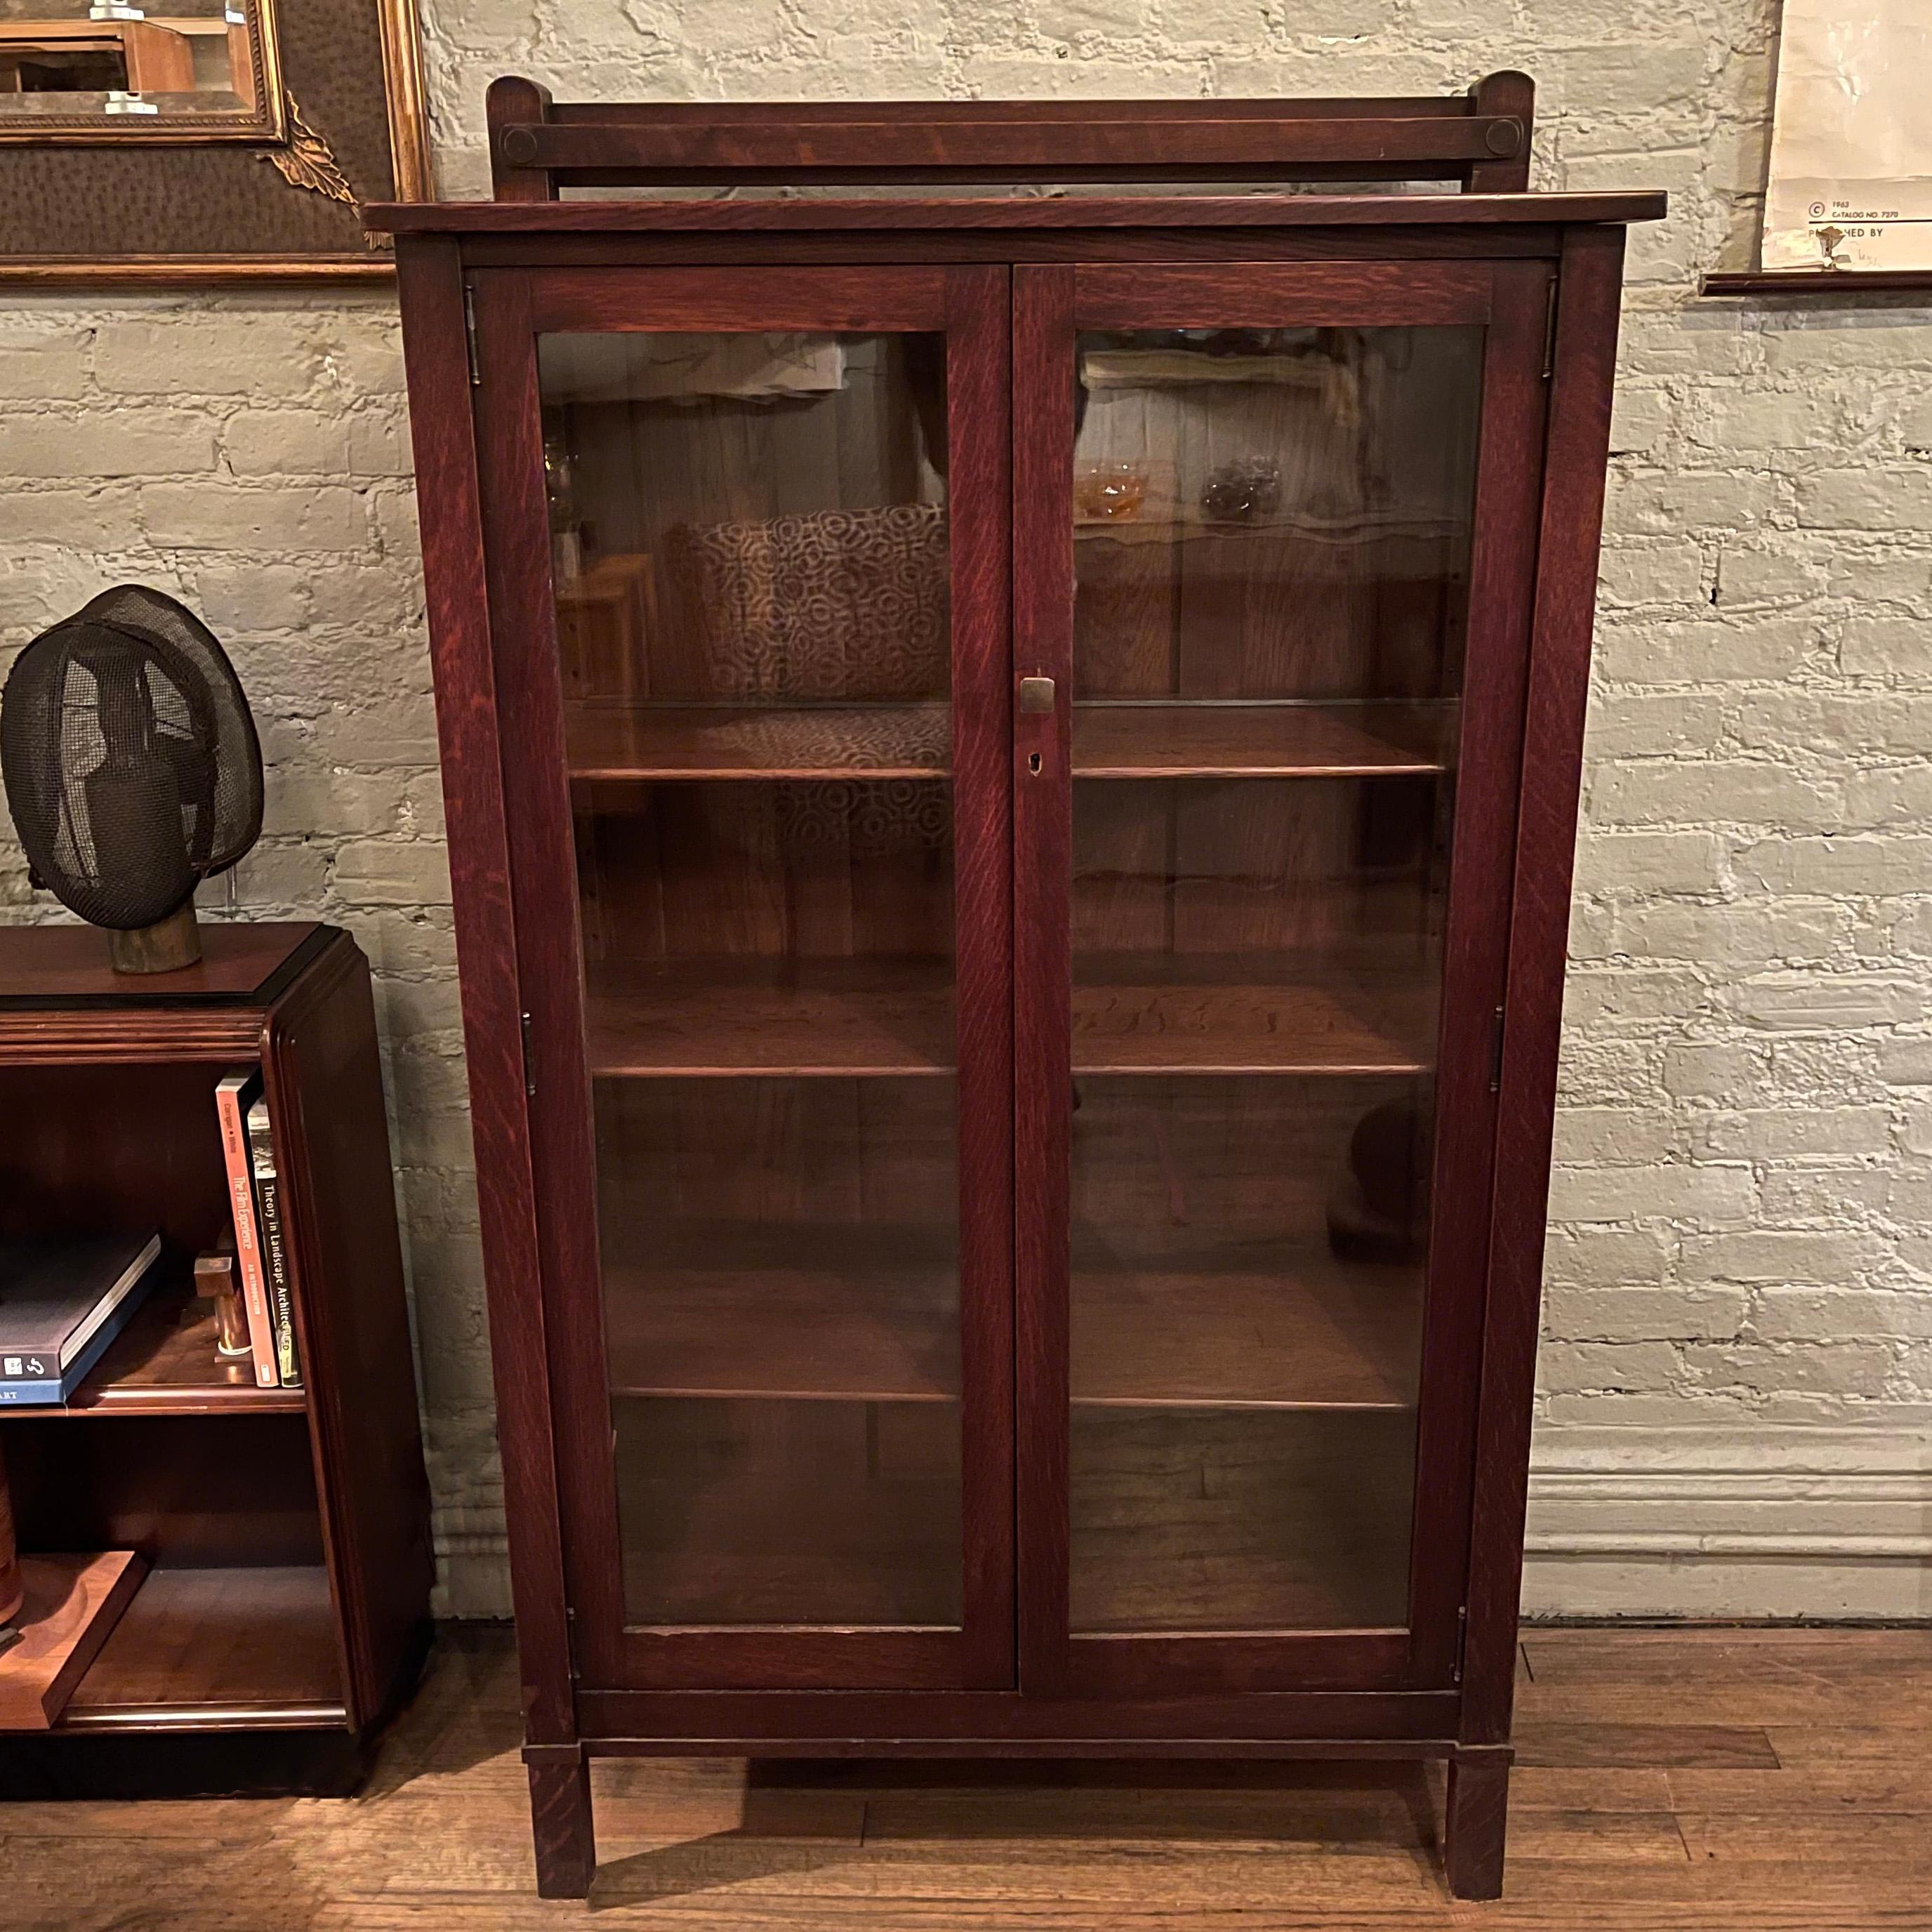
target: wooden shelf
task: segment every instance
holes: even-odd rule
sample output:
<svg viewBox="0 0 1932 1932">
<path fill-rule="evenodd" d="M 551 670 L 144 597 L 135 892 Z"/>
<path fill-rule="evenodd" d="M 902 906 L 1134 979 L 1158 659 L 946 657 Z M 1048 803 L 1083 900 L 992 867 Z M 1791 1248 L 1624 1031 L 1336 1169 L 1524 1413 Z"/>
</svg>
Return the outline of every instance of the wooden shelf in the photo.
<svg viewBox="0 0 1932 1932">
<path fill-rule="evenodd" d="M 58 1727 L 62 1731 L 150 1729 L 172 1724 L 192 1729 L 337 1727 L 347 1723 L 326 1570 L 319 1565 L 256 1568 L 158 1568 L 147 1576 L 68 1705 Z"/>
<path fill-rule="evenodd" d="M 616 1404 L 614 1450 L 627 1622 L 646 1625 L 957 1627 L 960 1618 L 962 1533 L 957 1412 L 933 1406 L 643 1401 Z"/>
<path fill-rule="evenodd" d="M 1210 1074 L 1408 1073 L 1426 1070 L 1432 1061 L 1436 999 L 1420 963 L 1404 968 L 1340 962 L 1322 957 L 1132 954 L 1079 956 L 1072 1017 L 1076 1073 L 1207 1073 Z"/>
<path fill-rule="evenodd" d="M 586 1028 L 592 1072 L 598 1076 L 835 1076 L 929 1075 L 951 1072 L 953 1064 L 952 990 L 949 962 L 836 958 L 800 962 L 782 959 L 685 961 L 659 970 L 636 968 L 597 976 L 588 1004 Z"/>
<path fill-rule="evenodd" d="M 1415 1436 L 1414 1413 L 1081 1408 L 1073 1416 L 1071 1474 L 1071 1613 L 1076 1633 L 1388 1628 L 1405 1624 Z"/>
<path fill-rule="evenodd" d="M 950 708 L 935 704 L 797 708 L 588 705 L 573 708 L 567 725 L 572 780 L 579 806 L 595 810 L 610 789 L 649 782 L 745 780 L 942 779 L 950 772 Z M 1458 714 L 1454 704 L 1245 703 L 1177 701 L 1076 703 L 1072 712 L 1072 770 L 1081 778 L 1377 776 L 1439 773 Z"/>
<path fill-rule="evenodd" d="M 686 960 L 661 969 L 603 970 L 595 976 L 586 1009 L 591 1071 L 598 1077 L 883 1076 L 949 1074 L 954 1068 L 952 970 L 947 961 L 830 958 L 808 961 Z M 1339 964 L 1318 956 L 1291 960 L 1139 953 L 1082 956 L 1072 996 L 1073 1067 L 1079 1073 L 1413 1073 L 1430 1066 L 1436 1000 L 1422 969 Z"/>
<path fill-rule="evenodd" d="M 1323 1246 L 1286 1243 L 1216 1245 L 1210 1236 L 1130 1246 L 1109 1230 L 1076 1228 L 1071 1293 L 1071 1398 L 1076 1406 L 1154 1408 L 1412 1409 L 1418 1398 L 1423 1286 L 1419 1269 L 1340 1262 Z"/>
<path fill-rule="evenodd" d="M 633 1230 L 604 1232 L 606 1336 L 613 1394 L 847 1401 L 938 1402 L 957 1399 L 959 1380 L 958 1276 L 949 1228 L 884 1222 L 823 1225 L 668 1222 L 654 1228 L 641 1220 Z"/>
<path fill-rule="evenodd" d="M 944 701 L 915 704 L 798 707 L 584 704 L 570 708 L 566 725 L 570 772 L 574 785 L 638 781 L 720 779 L 926 778 L 946 776 L 950 763 L 950 708 Z"/>
<path fill-rule="evenodd" d="M 1445 769 L 1445 749 L 1457 716 L 1453 705 L 1187 703 L 1076 704 L 1072 717 L 1072 770 L 1076 778 L 1240 777 L 1307 778 L 1433 774 Z"/>
<path fill-rule="evenodd" d="M 307 1406 L 307 1393 L 301 1388 L 267 1389 L 256 1385 L 251 1359 L 224 1358 L 218 1352 L 214 1311 L 183 1285 L 158 1286 L 65 1406 L 34 1412 L 77 1416 L 302 1412 Z"/>
<path fill-rule="evenodd" d="M 959 1356 L 957 1274 L 945 1228 L 888 1224 L 639 1223 L 604 1240 L 606 1334 L 614 1396 L 875 1402 L 940 1402 L 958 1398 Z M 1113 1407 L 1412 1408 L 1416 1399 L 1422 1316 L 1420 1270 L 1339 1262 L 1322 1246 L 1287 1242 L 1215 1244 L 1210 1238 L 1140 1244 L 1130 1252 L 1111 1231 L 1076 1229 L 1072 1290 L 1072 1394 L 1076 1405 Z"/>
</svg>

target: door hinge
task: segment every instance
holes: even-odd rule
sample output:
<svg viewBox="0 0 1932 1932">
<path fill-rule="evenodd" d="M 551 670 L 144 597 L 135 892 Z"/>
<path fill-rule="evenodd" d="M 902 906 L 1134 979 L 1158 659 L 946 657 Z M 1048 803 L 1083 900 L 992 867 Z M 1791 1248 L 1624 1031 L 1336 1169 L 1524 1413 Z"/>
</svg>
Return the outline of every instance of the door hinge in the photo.
<svg viewBox="0 0 1932 1932">
<path fill-rule="evenodd" d="M 1492 1094 L 1500 1092 L 1504 1060 L 1505 1008 L 1499 1004 L 1494 1012 L 1492 1064 L 1490 1090 Z"/>
<path fill-rule="evenodd" d="M 537 1091 L 533 1042 L 533 1024 L 532 1014 L 526 1011 L 520 1015 L 520 1036 L 526 1095 L 533 1097 Z"/>
<path fill-rule="evenodd" d="M 1546 381 L 1553 375 L 1555 363 L 1558 288 L 1558 278 L 1552 272 L 1548 284 L 1542 376 Z"/>
<path fill-rule="evenodd" d="M 1456 1649 L 1451 1681 L 1459 1685 L 1463 1679 L 1468 1624 L 1468 1610 L 1466 1605 L 1459 1607 Z"/>
<path fill-rule="evenodd" d="M 466 280 L 464 285 L 464 305 L 469 382 L 472 388 L 480 387 L 482 380 L 476 330 L 475 289 L 473 284 Z"/>
</svg>

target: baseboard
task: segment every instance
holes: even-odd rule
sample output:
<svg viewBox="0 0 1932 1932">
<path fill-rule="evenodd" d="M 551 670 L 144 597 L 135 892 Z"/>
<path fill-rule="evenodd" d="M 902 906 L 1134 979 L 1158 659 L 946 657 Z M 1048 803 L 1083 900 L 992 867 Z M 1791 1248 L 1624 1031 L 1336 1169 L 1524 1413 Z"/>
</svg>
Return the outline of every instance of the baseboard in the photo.
<svg viewBox="0 0 1932 1932">
<path fill-rule="evenodd" d="M 1595 1429 L 1552 1426 L 1538 1430 L 1532 1462 L 1523 1598 L 1526 1616 L 1932 1620 L 1932 1439 L 1918 1429 Z"/>
<path fill-rule="evenodd" d="M 1932 1432 L 1910 1429 L 1580 1427 L 1545 1425 L 1535 1436 L 1526 1551 L 1523 1611 L 1530 1616 L 1932 1620 Z M 437 1616 L 451 1618 L 501 1618 L 511 1612 L 501 1515 L 472 1506 L 439 1516 Z"/>
</svg>

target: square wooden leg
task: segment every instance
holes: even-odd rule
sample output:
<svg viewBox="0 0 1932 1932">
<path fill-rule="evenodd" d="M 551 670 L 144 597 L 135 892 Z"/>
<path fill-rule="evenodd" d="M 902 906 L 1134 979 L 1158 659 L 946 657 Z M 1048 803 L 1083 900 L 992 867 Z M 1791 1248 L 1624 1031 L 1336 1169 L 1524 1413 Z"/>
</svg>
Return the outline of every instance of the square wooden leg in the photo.
<svg viewBox="0 0 1932 1932">
<path fill-rule="evenodd" d="M 581 1899 L 588 1896 L 596 1867 L 593 1818 L 587 1760 L 580 1745 L 526 1745 L 524 1753 L 529 1777 L 538 1896 L 544 1898 Z"/>
<path fill-rule="evenodd" d="M 1445 1862 L 1450 1892 L 1458 1899 L 1492 1900 L 1501 1896 L 1504 1866 L 1510 1760 L 1504 1754 L 1492 1756 L 1469 1756 L 1452 1760 L 1448 1769 Z"/>
</svg>

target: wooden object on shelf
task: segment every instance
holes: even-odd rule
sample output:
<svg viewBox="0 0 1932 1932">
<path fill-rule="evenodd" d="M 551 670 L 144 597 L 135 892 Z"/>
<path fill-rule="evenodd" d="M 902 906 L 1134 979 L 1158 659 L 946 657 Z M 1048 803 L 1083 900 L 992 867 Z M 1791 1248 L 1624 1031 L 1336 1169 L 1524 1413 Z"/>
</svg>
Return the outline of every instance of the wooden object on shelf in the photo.
<svg viewBox="0 0 1932 1932">
<path fill-rule="evenodd" d="M 117 1550 L 90 1556 L 34 1556 L 21 1563 L 23 1598 L 15 1618 L 20 1640 L 0 1653 L 0 1731 L 46 1731 L 58 1720 L 139 1587 L 146 1566 L 134 1551 Z"/>
<path fill-rule="evenodd" d="M 1533 90 L 1505 74 L 1444 101 L 654 106 L 559 104 L 525 80 L 490 90 L 494 202 L 368 210 L 398 240 L 540 1893 L 581 1896 L 596 1867 L 587 1761 L 592 1754 L 1401 1756 L 1448 1762 L 1450 1886 L 1487 1896 L 1500 1886 L 1528 1438 L 1576 789 L 1624 224 L 1661 214 L 1660 196 L 1524 194 Z M 553 595 L 546 458 L 614 581 L 657 559 L 667 595 L 590 697 L 578 591 Z M 1460 194 L 952 195 L 952 184 L 1439 179 Z M 566 188 L 933 182 L 932 195 L 559 199 Z M 1077 476 L 1142 478 L 1136 516 L 1082 520 Z"/>
<path fill-rule="evenodd" d="M 146 1572 L 43 1736 L 9 1736 L 0 1755 L 0 1792 L 79 1789 L 96 1793 L 349 1789 L 365 1767 L 375 1732 L 407 1695 L 429 1637 L 428 1506 L 368 966 L 348 934 L 327 926 L 204 924 L 204 957 L 184 972 L 133 982 L 111 973 L 94 932 L 62 926 L 0 930 L 0 1162 L 14 1180 L 0 1208 L 0 1234 L 41 1234 L 92 1221 L 156 1226 L 164 1238 L 159 1277 L 143 1304 L 65 1406 L 7 1411 L 0 1424 L 22 1546 L 28 1553 L 128 1546 Z M 218 1258 L 232 1229 L 214 1089 L 224 1074 L 262 1064 L 284 1196 L 304 1388 L 258 1388 L 249 1357 L 225 1355 L 197 1258 Z"/>
</svg>

